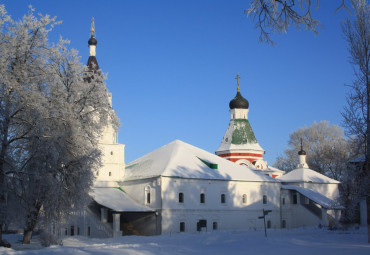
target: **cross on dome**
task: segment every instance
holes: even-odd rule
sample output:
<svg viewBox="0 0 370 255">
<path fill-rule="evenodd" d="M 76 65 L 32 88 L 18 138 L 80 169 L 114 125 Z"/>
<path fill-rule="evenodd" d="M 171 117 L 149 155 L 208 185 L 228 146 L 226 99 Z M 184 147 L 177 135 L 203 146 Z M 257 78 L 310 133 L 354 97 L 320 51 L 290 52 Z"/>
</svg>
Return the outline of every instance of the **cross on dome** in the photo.
<svg viewBox="0 0 370 255">
<path fill-rule="evenodd" d="M 237 80 L 237 92 L 240 92 L 239 79 L 241 78 L 239 74 L 237 74 L 235 79 Z"/>
<path fill-rule="evenodd" d="M 91 36 L 94 36 L 95 30 L 94 18 L 93 16 L 91 23 L 91 31 L 90 29 L 91 33 Z"/>
</svg>

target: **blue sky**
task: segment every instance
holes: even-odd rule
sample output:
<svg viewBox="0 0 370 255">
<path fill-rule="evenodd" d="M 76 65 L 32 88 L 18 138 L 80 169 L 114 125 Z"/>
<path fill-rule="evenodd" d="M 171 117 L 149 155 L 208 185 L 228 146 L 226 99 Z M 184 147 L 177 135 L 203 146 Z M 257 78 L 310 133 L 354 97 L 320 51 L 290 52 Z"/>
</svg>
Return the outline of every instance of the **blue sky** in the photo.
<svg viewBox="0 0 370 255">
<path fill-rule="evenodd" d="M 339 23 L 347 14 L 345 10 L 333 14 L 341 1 L 320 1 L 320 8 L 312 13 L 324 25 L 319 35 L 304 31 L 300 32 L 293 28 L 286 34 L 273 37 L 278 44 L 274 47 L 258 42 L 259 32 L 255 30 L 253 22 L 244 15 L 243 11 L 248 8 L 249 1 L 191 0 L 126 1 L 68 0 L 41 1 L 21 0 L 0 0 L 14 19 L 18 19 L 27 12 L 29 3 L 40 13 L 58 17 L 63 23 L 54 29 L 49 39 L 55 42 L 61 35 L 71 41 L 71 46 L 80 52 L 82 62 L 87 63 L 91 17 L 95 18 L 97 44 L 97 58 L 102 71 L 108 73 L 107 87 L 113 95 L 113 105 L 121 121 L 119 142 L 126 145 L 126 163 L 176 139 L 186 142 L 211 152 L 216 152 L 230 120 L 228 103 L 236 95 L 236 73 L 240 74 L 241 93 L 250 103 L 249 119 L 258 141 L 266 151 L 265 158 L 271 166 L 278 155 L 284 153 L 290 133 L 301 127 L 310 125 L 315 121 L 327 120 L 331 123 L 340 125 L 342 121 L 340 112 L 345 104 L 346 84 L 351 82 L 353 75 L 352 67 L 348 62 L 348 54 Z"/>
</svg>

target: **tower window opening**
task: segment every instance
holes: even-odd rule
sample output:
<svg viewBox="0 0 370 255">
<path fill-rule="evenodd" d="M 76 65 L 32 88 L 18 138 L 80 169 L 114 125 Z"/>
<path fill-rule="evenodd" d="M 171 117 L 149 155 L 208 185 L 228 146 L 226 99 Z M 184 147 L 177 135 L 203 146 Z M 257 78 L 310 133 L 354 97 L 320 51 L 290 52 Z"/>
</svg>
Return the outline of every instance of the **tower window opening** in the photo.
<svg viewBox="0 0 370 255">
<path fill-rule="evenodd" d="M 109 176 L 111 176 L 111 172 L 109 172 Z"/>
</svg>

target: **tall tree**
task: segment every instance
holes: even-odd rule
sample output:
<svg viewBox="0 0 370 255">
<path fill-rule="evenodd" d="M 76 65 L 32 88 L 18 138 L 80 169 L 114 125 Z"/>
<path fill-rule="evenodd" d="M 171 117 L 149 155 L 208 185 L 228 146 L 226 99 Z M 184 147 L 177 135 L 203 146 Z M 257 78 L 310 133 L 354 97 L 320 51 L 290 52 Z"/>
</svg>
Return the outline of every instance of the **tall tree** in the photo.
<svg viewBox="0 0 370 255">
<path fill-rule="evenodd" d="M 347 130 L 348 134 L 358 140 L 365 152 L 365 163 L 361 177 L 367 180 L 367 189 L 362 195 L 367 196 L 368 213 L 368 241 L 370 244 L 370 156 L 370 71 L 370 5 L 364 0 L 353 1 L 353 8 L 355 12 L 354 18 L 352 22 L 348 19 L 344 22 L 342 26 L 344 37 L 348 44 L 348 48 L 350 55 L 350 61 L 354 70 L 355 79 L 350 86 L 351 90 L 347 97 L 347 105 L 344 109 L 342 115 L 344 119 L 344 124 Z"/>
<path fill-rule="evenodd" d="M 57 45 L 48 44 L 48 34 L 57 23 L 54 18 L 50 18 L 48 15 L 37 18 L 33 15 L 33 9 L 18 22 L 13 21 L 6 14 L 4 6 L 0 6 L 0 12 L 3 22 L 0 37 L 0 73 L 1 77 L 0 92 L 1 101 L 0 110 L 0 142 L 2 146 L 0 152 L 0 224 L 4 224 L 9 215 L 6 209 L 15 204 L 23 209 L 16 212 L 24 217 L 24 243 L 29 243 L 41 209 L 48 219 L 54 220 L 67 215 L 88 200 L 88 193 L 93 180 L 93 173 L 100 165 L 100 151 L 97 143 L 104 126 L 110 121 L 114 126 L 118 124 L 117 118 L 111 107 L 102 74 L 98 72 L 89 74 L 89 83 L 83 75 L 88 71 L 80 62 L 76 51 L 67 49 L 68 42 L 61 39 Z M 9 193 L 15 194 L 18 199 L 8 200 Z"/>
</svg>

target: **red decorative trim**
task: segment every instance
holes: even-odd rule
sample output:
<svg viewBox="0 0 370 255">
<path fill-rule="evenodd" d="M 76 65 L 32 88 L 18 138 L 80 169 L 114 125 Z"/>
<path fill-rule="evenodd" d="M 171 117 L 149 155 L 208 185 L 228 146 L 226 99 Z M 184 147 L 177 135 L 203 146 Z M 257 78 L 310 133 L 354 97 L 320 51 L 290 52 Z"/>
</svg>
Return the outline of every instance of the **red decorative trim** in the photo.
<svg viewBox="0 0 370 255">
<path fill-rule="evenodd" d="M 218 156 L 223 157 L 238 156 L 244 156 L 242 157 L 248 156 L 257 157 L 261 157 L 261 159 L 263 155 L 262 154 L 248 153 L 228 153 L 224 154 L 221 154 Z"/>
</svg>

